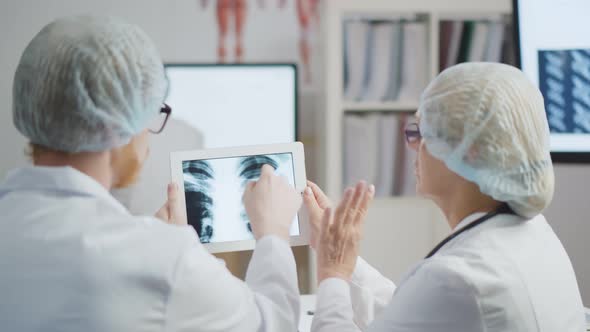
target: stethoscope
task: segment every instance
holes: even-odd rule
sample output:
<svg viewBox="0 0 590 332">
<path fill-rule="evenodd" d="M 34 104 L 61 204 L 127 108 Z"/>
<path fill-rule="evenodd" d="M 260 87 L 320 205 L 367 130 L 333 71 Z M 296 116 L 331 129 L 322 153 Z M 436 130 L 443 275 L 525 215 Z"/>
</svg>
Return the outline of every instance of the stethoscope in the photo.
<svg viewBox="0 0 590 332">
<path fill-rule="evenodd" d="M 425 258 L 426 259 L 430 258 L 440 250 L 444 246 L 449 242 L 461 234 L 473 228 L 494 217 L 500 214 L 516 214 L 508 205 L 509 204 L 504 203 L 499 207 L 495 210 L 492 211 L 477 219 L 471 223 L 457 231 L 451 234 L 442 241 L 433 249 L 429 253 Z"/>
</svg>

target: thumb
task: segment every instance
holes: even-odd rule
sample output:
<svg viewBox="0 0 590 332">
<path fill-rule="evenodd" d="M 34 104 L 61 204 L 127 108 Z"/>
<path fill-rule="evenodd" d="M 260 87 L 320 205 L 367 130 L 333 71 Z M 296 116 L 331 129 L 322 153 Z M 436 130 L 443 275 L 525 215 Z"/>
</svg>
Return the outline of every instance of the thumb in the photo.
<svg viewBox="0 0 590 332">
<path fill-rule="evenodd" d="M 307 181 L 308 186 L 311 190 L 313 194 L 315 197 L 317 204 L 323 209 L 324 209 L 332 205 L 329 199 L 325 194 L 320 188 L 318 185 L 310 181 Z"/>
<path fill-rule="evenodd" d="M 167 191 L 168 201 L 169 203 L 178 201 L 178 187 L 176 183 L 169 183 L 167 187 Z"/>
<path fill-rule="evenodd" d="M 155 213 L 155 217 L 163 221 L 168 221 L 169 219 L 168 203 L 166 203 Z"/>
<path fill-rule="evenodd" d="M 179 190 L 179 186 L 175 183 L 169 183 L 167 190 L 168 200 L 167 205 L 169 218 L 176 224 L 186 224 L 186 219 L 184 211 L 184 207 L 181 200 Z"/>
<path fill-rule="evenodd" d="M 303 199 L 305 206 L 310 214 L 314 214 L 318 212 L 315 211 L 321 210 L 321 209 L 315 197 L 311 188 L 307 186 L 303 193 Z"/>
</svg>

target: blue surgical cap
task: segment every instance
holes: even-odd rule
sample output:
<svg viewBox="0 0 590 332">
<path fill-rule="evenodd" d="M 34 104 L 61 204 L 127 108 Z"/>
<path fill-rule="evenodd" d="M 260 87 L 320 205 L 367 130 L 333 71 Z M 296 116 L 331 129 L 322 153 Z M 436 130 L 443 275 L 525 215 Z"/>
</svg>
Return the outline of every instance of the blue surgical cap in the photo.
<svg viewBox="0 0 590 332">
<path fill-rule="evenodd" d="M 448 168 L 469 181 L 476 183 L 481 191 L 499 201 L 506 202 L 518 214 L 525 217 L 534 217 L 550 204 L 554 190 L 554 176 L 550 153 L 549 128 L 546 116 L 543 97 L 537 87 L 519 70 L 508 65 L 493 63 L 466 63 L 449 68 L 440 74 L 427 88 L 423 94 L 418 112 L 424 143 L 431 154 L 445 163 Z"/>
<path fill-rule="evenodd" d="M 133 136 L 144 130 L 157 115 L 166 95 L 168 85 L 161 59 L 153 42 L 140 28 L 111 17 L 80 16 L 59 19 L 44 27 L 33 39 L 24 51 L 14 77 L 13 92 L 13 120 L 17 129 L 33 143 L 56 150 L 70 153 L 104 151 L 127 144 Z"/>
</svg>

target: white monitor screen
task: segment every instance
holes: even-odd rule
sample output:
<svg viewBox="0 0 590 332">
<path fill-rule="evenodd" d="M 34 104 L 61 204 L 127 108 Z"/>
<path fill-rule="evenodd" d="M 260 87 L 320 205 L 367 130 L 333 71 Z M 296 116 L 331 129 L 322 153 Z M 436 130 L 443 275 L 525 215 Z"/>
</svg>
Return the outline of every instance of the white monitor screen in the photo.
<svg viewBox="0 0 590 332">
<path fill-rule="evenodd" d="M 196 230 L 202 243 L 213 243 L 254 239 L 249 220 L 242 202 L 242 197 L 246 184 L 259 178 L 262 165 L 269 164 L 275 169 L 275 173 L 286 177 L 291 185 L 295 186 L 295 179 L 292 153 L 275 154 L 183 161 L 183 177 L 188 221 Z M 296 216 L 289 234 L 295 236 L 300 235 L 298 216 Z"/>
<path fill-rule="evenodd" d="M 519 46 L 522 70 L 537 84 L 543 94 L 551 135 L 551 152 L 590 152 L 590 39 L 588 35 L 590 28 L 590 0 L 516 0 L 515 4 L 518 15 Z"/>
<path fill-rule="evenodd" d="M 202 138 L 203 148 L 212 148 L 236 146 L 295 142 L 296 136 L 296 90 L 296 65 L 284 64 L 258 65 L 166 65 L 166 72 L 170 85 L 168 97 L 165 102 L 172 107 L 172 117 L 183 122 L 193 128 Z"/>
</svg>

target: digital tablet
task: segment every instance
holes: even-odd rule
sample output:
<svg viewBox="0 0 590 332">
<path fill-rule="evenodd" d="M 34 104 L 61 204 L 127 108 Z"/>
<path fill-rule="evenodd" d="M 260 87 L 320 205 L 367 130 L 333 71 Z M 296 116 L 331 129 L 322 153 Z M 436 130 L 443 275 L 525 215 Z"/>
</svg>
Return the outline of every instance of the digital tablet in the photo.
<svg viewBox="0 0 590 332">
<path fill-rule="evenodd" d="M 284 176 L 297 191 L 302 193 L 306 186 L 306 179 L 303 144 L 293 143 L 186 151 L 171 153 L 171 171 L 173 181 L 181 187 L 182 200 L 185 204 L 189 224 L 193 226 L 197 232 L 201 243 L 212 253 L 255 249 L 255 242 L 250 223 L 242 202 L 242 195 L 248 182 L 258 180 L 263 165 L 268 164 L 274 168 L 277 175 Z M 290 242 L 292 246 L 305 245 L 309 243 L 309 239 L 307 223 L 302 221 L 301 215 L 296 215 L 290 229 Z"/>
</svg>

